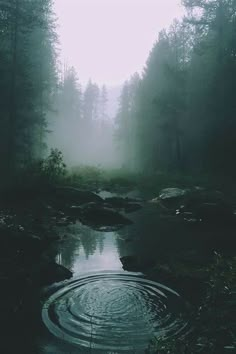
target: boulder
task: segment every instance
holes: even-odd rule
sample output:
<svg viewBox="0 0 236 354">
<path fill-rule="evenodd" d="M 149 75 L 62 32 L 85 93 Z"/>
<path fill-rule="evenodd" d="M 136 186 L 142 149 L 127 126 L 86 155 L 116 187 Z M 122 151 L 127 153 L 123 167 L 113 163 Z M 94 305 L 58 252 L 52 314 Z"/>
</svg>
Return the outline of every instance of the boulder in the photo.
<svg viewBox="0 0 236 354">
<path fill-rule="evenodd" d="M 155 266 L 155 261 L 151 259 L 141 259 L 137 257 L 133 256 L 124 256 L 120 258 L 120 260 L 121 262 L 124 270 L 137 272 L 140 271 L 145 271 L 150 269 Z"/>
<path fill-rule="evenodd" d="M 187 189 L 173 188 L 168 188 L 161 190 L 159 195 L 157 199 L 156 197 L 152 202 L 158 203 L 162 206 L 168 209 L 173 209 L 173 210 L 177 208 L 184 202 L 186 197 L 189 192 L 189 190 Z"/>
<path fill-rule="evenodd" d="M 203 188 L 199 189 L 201 188 L 194 187 L 188 194 L 186 199 L 185 200 L 185 204 L 186 208 L 192 208 L 192 209 L 201 204 L 206 203 L 211 203 L 224 204 L 226 203 L 226 199 L 225 195 L 221 192 L 216 190 L 207 190 Z"/>
<path fill-rule="evenodd" d="M 171 188 L 167 188 L 162 190 L 157 198 L 150 201 L 153 203 L 155 203 L 162 207 L 169 212 L 175 210 L 177 215 L 180 215 L 187 219 L 194 220 L 212 220 L 215 218 L 228 219 L 232 217 L 233 213 L 232 207 L 228 204 L 224 195 L 222 192 L 215 190 L 209 190 L 199 187 L 194 187 L 190 189 Z"/>
<path fill-rule="evenodd" d="M 175 188 L 166 188 L 162 190 L 161 190 L 159 195 L 159 199 L 163 201 L 164 200 L 172 199 L 181 198 L 187 194 L 189 190 L 185 189 Z"/>
<path fill-rule="evenodd" d="M 128 198 L 116 197 L 107 197 L 109 198 L 105 198 L 105 203 L 109 204 L 115 208 L 122 208 L 127 204 L 128 200 Z"/>
<path fill-rule="evenodd" d="M 131 213 L 139 210 L 143 207 L 140 204 L 136 203 L 129 203 L 125 206 L 124 211 L 127 213 Z"/>
<path fill-rule="evenodd" d="M 233 207 L 226 199 L 223 193 L 218 191 L 200 190 L 193 189 L 189 194 L 185 200 L 184 205 L 180 206 L 176 213 L 188 220 L 194 220 L 203 222 L 208 223 L 213 223 L 217 224 L 224 223 L 229 223 L 234 222 L 234 212 Z"/>
<path fill-rule="evenodd" d="M 41 286 L 44 286 L 49 285 L 53 283 L 63 281 L 63 280 L 70 279 L 73 275 L 73 273 L 65 267 L 54 262 L 46 262 L 35 268 L 34 272 L 33 277 L 34 275 L 34 281 L 38 281 Z"/>
<path fill-rule="evenodd" d="M 69 206 L 65 211 L 68 216 L 74 218 L 78 218 L 80 214 L 81 214 L 83 209 L 82 206 L 72 205 L 73 206 Z"/>
<path fill-rule="evenodd" d="M 113 197 L 108 197 L 110 198 L 105 198 L 105 202 L 108 206 L 112 206 L 112 207 L 117 209 L 121 209 L 127 213 L 135 212 L 136 211 L 142 208 L 141 204 L 137 203 L 138 200 L 129 198 Z"/>
<path fill-rule="evenodd" d="M 65 206 L 72 205 L 82 205 L 90 202 L 103 203 L 104 201 L 101 197 L 94 193 L 90 191 L 86 191 L 80 190 L 76 188 L 70 187 L 59 187 L 55 189 L 53 193 L 50 197 L 53 202 L 60 206 L 61 205 Z"/>
<path fill-rule="evenodd" d="M 116 210 L 105 207 L 103 205 L 99 205 L 95 203 L 89 203 L 83 207 L 79 216 L 79 218 L 84 224 L 96 227 L 111 226 L 120 226 L 132 224 L 132 221 L 116 211 Z"/>
</svg>

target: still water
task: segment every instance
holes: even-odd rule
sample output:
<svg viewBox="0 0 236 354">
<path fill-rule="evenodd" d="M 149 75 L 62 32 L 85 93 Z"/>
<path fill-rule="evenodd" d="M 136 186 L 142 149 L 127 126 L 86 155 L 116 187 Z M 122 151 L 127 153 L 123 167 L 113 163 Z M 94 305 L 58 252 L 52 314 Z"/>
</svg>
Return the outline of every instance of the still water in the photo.
<svg viewBox="0 0 236 354">
<path fill-rule="evenodd" d="M 52 292 L 43 305 L 42 316 L 44 327 L 44 336 L 41 336 L 39 341 L 40 353 L 45 354 L 53 353 L 57 354 L 66 353 L 145 353 L 152 338 L 169 337 L 176 335 L 181 335 L 185 330 L 187 324 L 182 317 L 185 307 L 182 297 L 174 290 L 156 281 L 151 280 L 145 275 L 145 271 L 138 273 L 124 271 L 120 258 L 131 255 L 137 257 L 141 264 L 146 262 L 152 258 L 161 257 L 166 247 L 170 246 L 168 235 L 176 231 L 176 226 L 159 218 L 155 207 L 147 205 L 144 209 L 128 216 L 133 219 L 134 224 L 115 232 L 103 232 L 95 231 L 79 223 L 59 231 L 66 234 L 65 241 L 58 245 L 56 258 L 57 262 L 72 270 L 74 277 Z M 174 249 L 175 242 L 171 242 Z M 162 242 L 160 251 L 160 239 Z"/>
<path fill-rule="evenodd" d="M 183 223 L 176 219 L 159 213 L 154 204 L 144 203 L 143 209 L 126 216 L 133 220 L 133 225 L 126 226 L 118 231 L 108 232 L 99 232 L 79 223 L 59 228 L 62 241 L 58 241 L 50 252 L 57 262 L 73 271 L 73 278 L 65 282 L 54 284 L 43 292 L 40 311 L 33 314 L 32 318 L 38 317 L 37 324 L 25 323 L 26 328 L 19 328 L 16 323 L 6 339 L 6 349 L 3 354 L 11 353 L 38 354 L 84 354 L 89 353 L 100 354 L 132 353 L 145 354 L 150 342 L 153 338 L 180 336 L 186 332 L 188 324 L 186 320 L 186 303 L 181 286 L 176 290 L 176 284 L 159 280 L 158 271 L 155 277 L 151 277 L 149 272 L 154 263 L 169 264 L 184 260 L 185 264 L 201 261 L 206 252 L 207 233 L 201 232 L 194 226 Z M 135 270 L 125 271 L 120 258 L 132 255 L 138 265 Z"/>
</svg>

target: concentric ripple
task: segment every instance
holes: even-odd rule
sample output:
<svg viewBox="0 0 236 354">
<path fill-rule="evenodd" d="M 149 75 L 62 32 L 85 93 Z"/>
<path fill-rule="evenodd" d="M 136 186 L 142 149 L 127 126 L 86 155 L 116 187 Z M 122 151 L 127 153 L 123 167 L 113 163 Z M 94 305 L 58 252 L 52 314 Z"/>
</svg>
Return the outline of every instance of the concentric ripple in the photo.
<svg viewBox="0 0 236 354">
<path fill-rule="evenodd" d="M 118 351 L 145 350 L 153 337 L 168 337 L 182 333 L 187 325 L 181 316 L 184 306 L 180 296 L 174 291 L 161 284 L 146 279 L 136 273 L 127 272 L 123 273 L 111 272 L 103 272 L 84 276 L 70 282 L 66 286 L 50 296 L 44 305 L 42 312 L 43 321 L 52 334 L 68 342 L 84 347 L 102 350 Z"/>
</svg>

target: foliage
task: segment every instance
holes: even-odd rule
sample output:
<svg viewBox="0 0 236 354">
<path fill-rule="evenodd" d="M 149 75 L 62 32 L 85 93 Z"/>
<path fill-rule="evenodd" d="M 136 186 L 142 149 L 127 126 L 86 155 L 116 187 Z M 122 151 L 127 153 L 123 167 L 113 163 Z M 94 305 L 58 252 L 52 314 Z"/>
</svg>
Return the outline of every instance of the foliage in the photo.
<svg viewBox="0 0 236 354">
<path fill-rule="evenodd" d="M 109 190 L 122 192 L 122 188 L 128 191 L 136 186 L 137 180 L 137 176 L 134 175 L 122 169 L 104 169 L 100 167 L 82 165 L 72 168 L 68 176 L 68 183 L 86 189 L 98 190 L 100 189 L 105 190 Z"/>
<path fill-rule="evenodd" d="M 93 190 L 109 190 L 113 192 L 126 193 L 134 189 L 139 190 L 142 195 L 148 198 L 152 198 L 158 195 L 161 189 L 168 187 L 176 187 L 183 188 L 195 186 L 201 186 L 218 189 L 220 186 L 220 181 L 210 178 L 210 176 L 197 174 L 193 175 L 184 175 L 180 173 L 172 173 L 172 174 L 164 172 L 154 173 L 141 173 L 133 172 L 125 168 L 109 169 L 92 166 L 82 165 L 69 169 L 66 178 L 67 183 L 81 188 Z"/>
<path fill-rule="evenodd" d="M 164 170 L 170 173 L 181 172 L 185 174 L 191 174 L 200 172 L 234 176 L 236 172 L 234 161 L 236 136 L 235 105 L 234 93 L 236 86 L 236 22 L 235 17 L 236 1 L 214 0 L 182 0 L 186 10 L 186 17 L 181 21 L 174 21 L 169 29 L 161 31 L 158 38 L 151 51 L 142 76 L 132 95 L 128 95 L 131 90 L 131 82 L 125 82 L 121 97 L 119 111 L 117 117 L 117 135 L 119 139 L 120 149 L 124 149 L 123 156 L 124 165 L 132 169 L 140 171 L 152 170 L 152 172 Z"/>
<path fill-rule="evenodd" d="M 101 184 L 102 176 L 102 171 L 99 167 L 82 165 L 78 166 L 71 169 L 69 177 L 69 183 L 73 185 L 79 186 L 80 188 L 91 189 L 97 189 L 100 184 Z"/>
<path fill-rule="evenodd" d="M 41 175 L 45 177 L 46 179 L 52 183 L 60 182 L 65 176 L 66 174 L 66 165 L 63 160 L 63 157 L 62 152 L 57 149 L 51 149 L 51 151 L 49 155 L 46 159 L 42 160 L 40 164 L 41 166 Z"/>
<path fill-rule="evenodd" d="M 15 177 L 20 169 L 33 161 L 43 156 L 45 145 L 44 139 L 47 125 L 47 115 L 54 94 L 57 81 L 56 69 L 55 48 L 56 35 L 54 29 L 55 24 L 52 12 L 52 0 L 13 0 L 11 1 L 0 1 L 0 54 L 1 58 L 0 69 L 0 94 L 1 98 L 0 113 L 1 117 L 0 126 L 0 160 L 7 179 Z"/>
<path fill-rule="evenodd" d="M 220 354 L 235 351 L 236 345 L 235 336 L 236 324 L 234 315 L 234 311 L 236 304 L 235 294 L 236 274 L 236 257 L 229 258 L 215 252 L 214 259 L 212 263 L 204 270 L 207 275 L 206 291 L 201 304 L 192 314 L 194 328 L 192 332 L 183 338 L 162 339 L 152 340 L 148 353 L 159 354 L 191 354 L 204 353 Z"/>
<path fill-rule="evenodd" d="M 67 171 L 66 166 L 63 160 L 62 152 L 57 149 L 51 149 L 50 154 L 44 159 L 36 160 L 19 171 L 17 181 L 16 179 L 14 188 L 18 190 L 27 191 L 40 191 L 40 189 L 44 190 L 47 187 L 65 183 Z"/>
</svg>

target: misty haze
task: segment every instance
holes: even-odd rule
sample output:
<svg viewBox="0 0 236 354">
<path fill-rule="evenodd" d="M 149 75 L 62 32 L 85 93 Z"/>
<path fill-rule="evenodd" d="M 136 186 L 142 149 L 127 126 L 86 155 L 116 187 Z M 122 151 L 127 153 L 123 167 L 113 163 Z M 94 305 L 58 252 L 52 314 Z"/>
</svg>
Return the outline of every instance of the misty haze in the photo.
<svg viewBox="0 0 236 354">
<path fill-rule="evenodd" d="M 236 353 L 236 256 L 235 252 L 236 212 L 236 99 L 236 0 L 0 0 L 0 275 L 1 281 L 0 302 L 1 316 L 0 353 L 5 354 L 223 354 Z"/>
</svg>

